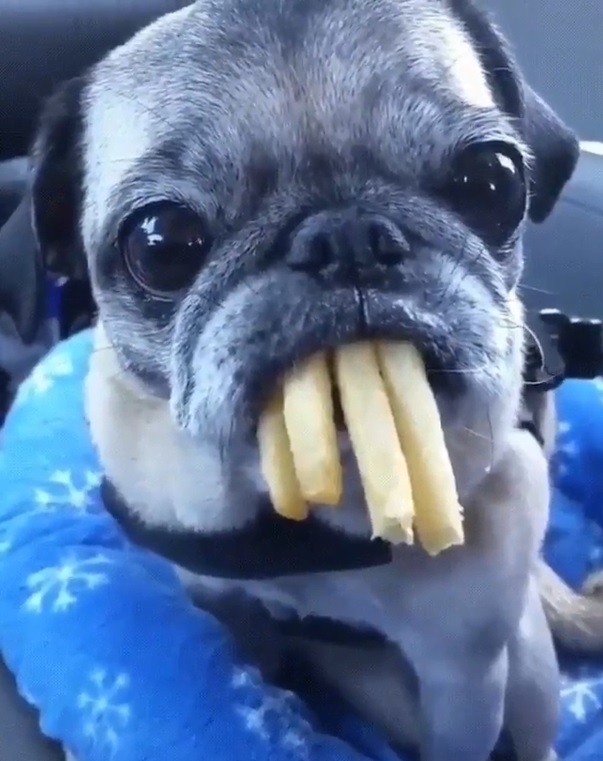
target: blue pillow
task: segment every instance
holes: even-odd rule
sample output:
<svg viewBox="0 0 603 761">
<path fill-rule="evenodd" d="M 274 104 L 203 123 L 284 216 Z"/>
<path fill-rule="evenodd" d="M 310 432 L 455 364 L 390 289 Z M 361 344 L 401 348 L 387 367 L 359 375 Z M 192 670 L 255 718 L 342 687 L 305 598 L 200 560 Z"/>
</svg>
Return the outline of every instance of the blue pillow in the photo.
<svg viewBox="0 0 603 761">
<path fill-rule="evenodd" d="M 83 416 L 82 384 L 92 345 L 87 331 L 54 348 L 23 385 L 0 439 L 0 649 L 25 698 L 40 711 L 42 731 L 66 745 L 80 761 L 197 761 L 208 758 L 214 761 L 400 761 L 380 736 L 320 685 L 306 680 L 297 695 L 264 683 L 257 671 L 243 662 L 228 632 L 216 620 L 192 606 L 171 567 L 165 561 L 129 543 L 99 500 L 100 467 Z M 567 383 L 558 394 L 562 423 L 558 449 L 553 465 L 556 487 L 546 551 L 550 563 L 575 585 L 592 569 L 603 566 L 603 395 L 600 383 Z M 563 719 L 558 745 L 565 757 L 577 761 L 603 757 L 603 668 L 596 663 L 569 662 L 562 691 Z"/>
<path fill-rule="evenodd" d="M 82 383 L 92 346 L 88 331 L 55 348 L 22 386 L 4 429 L 0 457 L 0 649 L 24 697 L 40 711 L 42 731 L 66 745 L 79 761 L 193 761 L 210 758 L 214 761 L 290 761 L 393 761 L 398 758 L 376 732 L 309 683 L 312 709 L 294 694 L 264 683 L 258 672 L 242 661 L 228 632 L 211 616 L 193 608 L 168 562 L 130 544 L 99 500 L 100 468 L 83 416 Z"/>
</svg>

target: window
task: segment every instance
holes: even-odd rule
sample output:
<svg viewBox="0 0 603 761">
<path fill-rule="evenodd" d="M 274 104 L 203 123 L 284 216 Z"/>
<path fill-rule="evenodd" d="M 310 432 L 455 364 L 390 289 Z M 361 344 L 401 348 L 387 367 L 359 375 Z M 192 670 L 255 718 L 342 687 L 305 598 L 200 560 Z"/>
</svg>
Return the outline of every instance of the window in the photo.
<svg viewBox="0 0 603 761">
<path fill-rule="evenodd" d="M 516 55 L 531 84 L 579 134 L 583 140 L 603 142 L 603 0 L 484 0 L 486 6 L 492 9 L 501 27 L 514 45 Z"/>
</svg>

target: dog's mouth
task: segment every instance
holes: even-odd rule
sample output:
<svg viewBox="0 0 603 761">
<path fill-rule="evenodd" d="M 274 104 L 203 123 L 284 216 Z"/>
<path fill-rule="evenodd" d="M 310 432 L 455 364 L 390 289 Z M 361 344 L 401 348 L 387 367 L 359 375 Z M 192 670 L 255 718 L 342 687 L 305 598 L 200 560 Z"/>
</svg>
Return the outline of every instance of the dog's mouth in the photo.
<svg viewBox="0 0 603 761">
<path fill-rule="evenodd" d="M 293 361 L 287 363 L 283 358 L 281 363 L 273 362 L 274 371 L 269 374 L 264 370 L 262 387 L 258 389 L 254 413 L 254 435 L 257 435 L 257 426 L 264 409 L 276 392 L 280 390 L 291 372 L 301 367 L 313 356 L 321 352 L 325 353 L 329 371 L 333 417 L 333 421 L 338 432 L 347 435 L 347 427 L 342 403 L 336 379 L 333 360 L 334 352 L 344 346 L 368 339 L 363 337 L 336 345 L 322 345 L 314 350 L 307 349 L 297 355 Z M 418 338 L 400 330 L 394 333 L 380 332 L 374 336 L 374 340 L 399 340 L 413 343 L 423 358 L 427 380 L 436 398 L 442 394 L 449 398 L 455 398 L 463 392 L 465 384 L 461 373 L 451 371 L 449 365 L 452 358 L 449 348 L 445 353 L 439 349 L 438 345 Z"/>
<path fill-rule="evenodd" d="M 419 297 L 366 289 L 360 298 L 353 289 L 336 289 L 322 294 L 312 303 L 313 294 L 304 299 L 294 293 L 292 302 L 288 302 L 283 293 L 267 291 L 263 300 L 254 304 L 255 312 L 250 309 L 242 330 L 229 348 L 229 354 L 237 360 L 225 363 L 233 366 L 233 374 L 224 381 L 227 388 L 216 390 L 222 398 L 228 417 L 228 428 L 218 434 L 227 442 L 238 440 L 254 446 L 257 440 L 258 426 L 266 410 L 275 400 L 289 377 L 317 355 L 332 357 L 344 347 L 358 343 L 402 342 L 412 344 L 422 359 L 427 379 L 437 400 L 442 400 L 447 408 L 453 409 L 455 400 L 464 397 L 476 376 L 462 372 L 473 361 L 471 340 L 481 340 L 470 335 L 468 342 L 453 327 L 448 319 L 423 308 Z M 331 380 L 335 423 L 340 430 L 346 430 L 336 383 Z"/>
</svg>

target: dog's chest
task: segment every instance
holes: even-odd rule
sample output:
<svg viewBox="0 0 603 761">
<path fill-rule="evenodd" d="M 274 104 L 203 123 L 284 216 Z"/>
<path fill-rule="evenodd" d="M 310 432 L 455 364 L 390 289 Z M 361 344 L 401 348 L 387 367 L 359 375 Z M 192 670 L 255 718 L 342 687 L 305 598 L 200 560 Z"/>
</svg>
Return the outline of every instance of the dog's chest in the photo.
<svg viewBox="0 0 603 761">
<path fill-rule="evenodd" d="M 391 641 L 398 640 L 403 626 L 411 623 L 420 630 L 426 627 L 447 625 L 452 640 L 457 631 L 460 637 L 468 627 L 480 629 L 485 626 L 502 631 L 508 626 L 516 608 L 516 585 L 506 583 L 504 571 L 490 558 L 468 551 L 441 558 L 426 558 L 420 553 L 401 548 L 388 565 L 360 570 L 310 574 L 262 580 L 237 580 L 195 575 L 187 571 L 180 571 L 181 578 L 194 596 L 218 598 L 234 592 L 261 603 L 274 619 L 285 624 L 291 620 L 318 619 L 346 624 L 352 631 L 379 633 Z"/>
<path fill-rule="evenodd" d="M 178 571 L 190 592 L 221 596 L 237 591 L 254 600 L 260 601 L 275 619 L 285 621 L 294 616 L 298 618 L 317 617 L 340 621 L 365 629 L 370 621 L 370 627 L 383 632 L 385 613 L 381 587 L 376 578 L 391 576 L 386 570 L 370 570 L 311 574 L 267 580 L 236 580 L 194 575 L 187 571 Z"/>
<path fill-rule="evenodd" d="M 521 607 L 521 597 L 531 562 L 536 555 L 537 547 L 524 515 L 514 500 L 504 499 L 501 504 L 480 505 L 466 513 L 466 544 L 431 558 L 418 547 L 399 546 L 392 548 L 390 562 L 370 567 L 324 572 L 300 573 L 261 579 L 227 579 L 181 571 L 182 578 L 192 590 L 202 589 L 205 595 L 220 596 L 234 591 L 261 602 L 275 619 L 316 617 L 343 622 L 352 628 L 376 630 L 395 642 L 403 622 L 412 622 L 418 629 L 446 625 L 452 638 L 469 628 L 481 629 L 485 626 L 502 631 L 512 625 Z M 340 530 L 361 533 L 363 526 L 358 516 L 367 512 L 355 501 L 335 511 L 323 508 L 318 511 L 323 518 Z"/>
</svg>

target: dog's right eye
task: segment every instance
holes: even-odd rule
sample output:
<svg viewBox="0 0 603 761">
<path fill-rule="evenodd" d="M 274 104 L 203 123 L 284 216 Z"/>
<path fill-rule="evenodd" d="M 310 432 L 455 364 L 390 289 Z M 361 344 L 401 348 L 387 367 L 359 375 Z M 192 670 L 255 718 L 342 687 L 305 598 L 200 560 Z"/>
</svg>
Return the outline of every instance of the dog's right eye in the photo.
<svg viewBox="0 0 603 761">
<path fill-rule="evenodd" d="M 454 157 L 448 178 L 440 192 L 451 208 L 460 215 L 471 228 L 480 235 L 485 242 L 494 247 L 499 247 L 508 241 L 523 219 L 526 210 L 527 186 L 523 157 L 515 147 L 498 141 L 469 144 Z"/>
<path fill-rule="evenodd" d="M 198 214 L 190 209 L 177 204 L 164 202 L 148 206 L 134 213 L 123 225 L 118 236 L 117 244 L 130 275 L 145 290 L 159 297 L 170 298 L 189 286 L 204 264 L 211 247 L 211 240 L 205 220 Z"/>
</svg>

